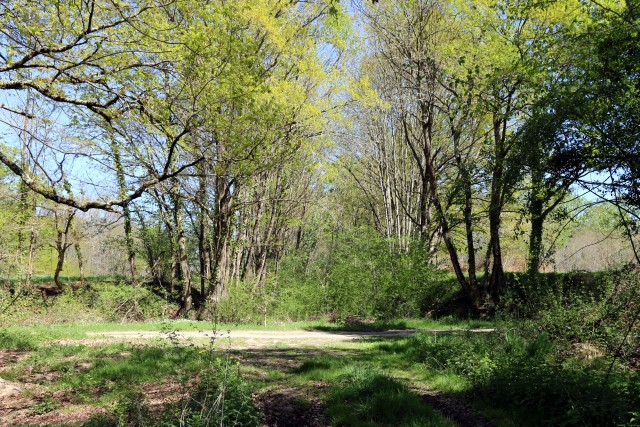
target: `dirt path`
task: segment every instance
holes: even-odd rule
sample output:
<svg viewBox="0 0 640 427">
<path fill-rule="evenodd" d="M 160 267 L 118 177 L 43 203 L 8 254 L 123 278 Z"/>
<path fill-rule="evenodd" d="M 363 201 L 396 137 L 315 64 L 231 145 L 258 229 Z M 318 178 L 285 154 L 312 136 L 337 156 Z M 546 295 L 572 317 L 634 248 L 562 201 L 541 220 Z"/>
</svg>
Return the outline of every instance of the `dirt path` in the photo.
<svg viewBox="0 0 640 427">
<path fill-rule="evenodd" d="M 401 330 L 371 331 L 332 331 L 310 330 L 282 330 L 278 331 L 260 330 L 180 331 L 163 332 L 159 331 L 125 331 L 91 332 L 87 334 L 91 339 L 122 340 L 140 340 L 160 338 L 182 341 L 193 340 L 211 340 L 228 344 L 233 348 L 261 348 L 277 346 L 326 346 L 334 343 L 354 341 L 370 338 L 399 337 L 414 335 L 419 330 L 413 329 L 403 329 Z M 480 333 L 494 332 L 494 329 L 443 329 L 423 330 L 422 332 L 438 334 L 461 332 Z"/>
</svg>

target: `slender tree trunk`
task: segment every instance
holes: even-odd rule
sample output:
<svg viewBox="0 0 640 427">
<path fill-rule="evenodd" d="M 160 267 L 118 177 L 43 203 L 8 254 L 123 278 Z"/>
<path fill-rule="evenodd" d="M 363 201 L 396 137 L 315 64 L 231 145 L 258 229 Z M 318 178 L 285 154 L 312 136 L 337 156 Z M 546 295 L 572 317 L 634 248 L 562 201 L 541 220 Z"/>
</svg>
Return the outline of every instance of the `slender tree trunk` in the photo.
<svg viewBox="0 0 640 427">
<path fill-rule="evenodd" d="M 151 237 L 149 229 L 143 216 L 139 210 L 136 211 L 140 227 L 140 231 L 143 245 L 146 257 L 146 261 L 150 272 L 153 278 L 153 282 L 160 286 L 162 283 L 162 278 L 160 273 L 158 270 L 158 264 L 155 254 L 154 256 L 153 246 L 150 240 Z"/>
<path fill-rule="evenodd" d="M 531 223 L 531 230 L 529 238 L 529 245 L 528 252 L 529 252 L 527 272 L 531 280 L 535 280 L 539 272 L 541 261 L 544 218 L 543 213 L 543 195 L 541 194 L 542 176 L 542 171 L 535 167 L 532 176 L 532 183 L 531 198 L 529 207 L 529 211 Z"/>
<path fill-rule="evenodd" d="M 74 244 L 74 248 L 78 262 L 80 287 L 85 287 L 84 259 L 79 242 L 79 237 L 74 227 L 72 227 L 72 237 Z"/>
<path fill-rule="evenodd" d="M 132 233 L 132 225 L 130 208 L 128 204 L 123 205 L 123 215 L 125 238 L 125 243 L 130 274 L 133 286 L 137 285 L 137 277 L 135 257 L 135 251 Z M 122 198 L 126 197 L 127 190 L 124 169 L 121 158 L 120 152 L 120 148 L 115 138 L 112 138 L 111 147 L 119 190 L 119 194 Z"/>
<path fill-rule="evenodd" d="M 492 182 L 489 211 L 490 244 L 493 261 L 488 289 L 494 303 L 498 303 L 500 294 L 505 285 L 505 277 L 504 273 L 500 238 L 501 216 L 503 207 L 504 187 L 504 163 L 506 155 L 504 145 L 504 128 L 506 125 L 505 119 L 501 118 L 496 118 L 493 123 L 494 137 L 494 164 L 492 172 Z"/>
<path fill-rule="evenodd" d="M 271 245 L 279 212 L 279 204 L 280 206 L 279 196 L 281 192 L 281 170 L 277 171 L 274 192 L 275 197 L 271 201 L 271 208 L 269 212 L 269 220 L 266 226 L 258 254 L 256 273 L 256 280 L 254 288 L 263 286 L 267 268 L 267 261 L 269 249 Z"/>
<path fill-rule="evenodd" d="M 63 235 L 62 231 L 58 231 L 56 241 L 55 247 L 57 254 L 57 259 L 56 266 L 54 272 L 54 282 L 57 288 L 61 290 L 64 288 L 60 279 L 60 274 L 64 266 L 65 254 Z"/>
<path fill-rule="evenodd" d="M 27 266 L 27 270 L 25 276 L 25 286 L 30 286 L 33 273 L 33 266 L 34 258 L 36 243 L 36 237 L 35 228 L 32 224 L 30 230 L 30 235 L 28 251 Z"/>
<path fill-rule="evenodd" d="M 182 312 L 184 316 L 192 309 L 192 297 L 190 268 L 188 262 L 186 239 L 186 235 L 183 226 L 179 224 L 178 229 L 179 261 L 182 272 L 183 283 L 182 294 Z"/>
<path fill-rule="evenodd" d="M 54 283 L 58 289 L 62 290 L 63 286 L 60 277 L 61 272 L 64 266 L 66 251 L 70 245 L 68 242 L 70 229 L 75 212 L 70 212 L 66 215 L 61 215 L 61 213 L 55 210 L 54 214 L 56 218 L 56 236 L 55 247 L 57 254 L 57 260 L 54 272 Z"/>
<path fill-rule="evenodd" d="M 171 196 L 173 203 L 173 213 L 175 236 L 174 259 L 174 269 L 175 278 L 180 281 L 182 286 L 181 299 L 181 305 L 180 312 L 185 317 L 192 308 L 192 287 L 190 271 L 188 260 L 186 233 L 182 213 L 183 206 L 177 187 L 177 182 L 173 181 Z"/>
<path fill-rule="evenodd" d="M 447 249 L 453 269 L 457 279 L 469 301 L 474 308 L 478 307 L 480 303 L 480 299 L 477 287 L 472 287 L 467 280 L 460 264 L 458 253 L 450 233 L 450 226 L 440 199 L 438 191 L 438 184 L 432 156 L 432 146 L 433 106 L 420 102 L 420 109 L 422 120 L 422 128 L 423 152 L 426 163 L 426 175 L 428 180 L 430 197 L 432 203 L 436 211 L 441 231 L 441 235 Z"/>
<path fill-rule="evenodd" d="M 211 246 L 208 237 L 208 214 L 206 206 L 207 202 L 206 191 L 207 193 L 205 173 L 202 165 L 197 168 L 199 176 L 198 175 L 199 186 L 197 196 L 200 209 L 199 213 L 198 236 L 199 269 L 200 277 L 200 293 L 201 303 L 204 303 L 206 288 L 211 281 Z"/>
<path fill-rule="evenodd" d="M 478 282 L 476 272 L 476 263 L 475 248 L 473 236 L 473 220 L 472 216 L 473 210 L 472 190 L 471 175 L 469 170 L 469 166 L 463 158 L 463 154 L 460 145 L 462 133 L 461 128 L 461 124 L 455 125 L 452 121 L 451 126 L 451 132 L 454 149 L 454 154 L 460 177 L 464 198 L 463 215 L 463 219 L 465 227 L 465 234 L 467 246 L 468 266 L 469 285 L 474 288 L 478 288 Z M 465 113 L 462 115 L 461 123 L 466 117 Z"/>
</svg>

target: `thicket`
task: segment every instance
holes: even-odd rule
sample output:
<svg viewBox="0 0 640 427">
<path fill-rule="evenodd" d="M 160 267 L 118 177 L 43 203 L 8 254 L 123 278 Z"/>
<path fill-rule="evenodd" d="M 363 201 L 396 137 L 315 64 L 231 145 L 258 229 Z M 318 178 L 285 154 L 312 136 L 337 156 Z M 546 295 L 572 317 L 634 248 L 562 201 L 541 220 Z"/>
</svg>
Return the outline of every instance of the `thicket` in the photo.
<svg viewBox="0 0 640 427">
<path fill-rule="evenodd" d="M 29 287 L 23 287 L 16 283 L 6 282 L 0 287 L 0 324 L 22 324 L 29 325 L 86 322 L 116 322 L 161 319 L 169 318 L 177 310 L 177 306 L 152 288 L 144 286 L 133 286 L 122 279 L 94 278 L 86 282 L 81 288 L 74 282 L 67 285 L 61 292 L 49 285 L 50 278 L 40 278 L 45 284 L 35 283 Z"/>
<path fill-rule="evenodd" d="M 285 256 L 279 266 L 278 274 L 263 286 L 257 288 L 250 283 L 240 283 L 230 287 L 228 296 L 217 305 L 212 313 L 224 322 L 260 322 L 267 318 L 283 320 L 304 320 L 327 316 L 335 320 L 341 320 L 348 316 L 358 316 L 375 320 L 418 317 L 438 308 L 448 299 L 456 295 L 456 288 L 451 286 L 451 277 L 448 273 L 434 270 L 425 260 L 424 248 L 414 244 L 406 251 L 394 249 L 387 240 L 377 235 L 373 230 L 364 227 L 336 235 L 328 248 L 312 252 L 298 251 Z"/>
</svg>

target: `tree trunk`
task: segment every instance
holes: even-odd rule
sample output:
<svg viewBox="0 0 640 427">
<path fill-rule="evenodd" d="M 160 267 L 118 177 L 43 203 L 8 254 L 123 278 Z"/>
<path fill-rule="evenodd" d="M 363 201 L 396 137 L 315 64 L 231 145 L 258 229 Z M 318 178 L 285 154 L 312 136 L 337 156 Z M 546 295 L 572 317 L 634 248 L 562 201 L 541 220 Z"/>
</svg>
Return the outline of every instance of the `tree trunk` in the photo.
<svg viewBox="0 0 640 427">
<path fill-rule="evenodd" d="M 179 195 L 177 191 L 177 183 L 174 182 L 171 197 L 173 200 L 173 213 L 175 236 L 174 259 L 174 270 L 175 278 L 180 281 L 182 286 L 181 299 L 181 305 L 180 312 L 185 317 L 192 307 L 191 277 L 188 260 L 186 234 L 182 214 L 182 203 Z"/>
<path fill-rule="evenodd" d="M 538 274 L 541 262 L 544 218 L 543 213 L 543 195 L 541 194 L 542 176 L 542 171 L 534 166 L 532 177 L 532 183 L 531 198 L 529 206 L 529 211 L 531 223 L 531 230 L 529 238 L 528 259 L 527 272 L 530 278 L 534 281 Z"/>
<path fill-rule="evenodd" d="M 125 238 L 125 243 L 130 274 L 133 286 L 137 285 L 137 279 L 134 244 L 132 234 L 132 226 L 130 209 L 128 204 L 123 205 L 123 215 Z M 115 138 L 112 138 L 111 147 L 116 174 L 117 181 L 119 189 L 119 195 L 121 198 L 125 198 L 127 194 L 125 175 L 120 153 L 120 148 Z"/>
<path fill-rule="evenodd" d="M 453 269 L 457 279 L 469 301 L 473 308 L 479 307 L 480 301 L 479 293 L 477 288 L 470 285 L 463 273 L 460 263 L 458 254 L 450 234 L 450 227 L 438 193 L 438 183 L 433 162 L 431 145 L 433 141 L 431 137 L 432 133 L 433 119 L 432 113 L 433 106 L 420 102 L 420 108 L 422 119 L 422 132 L 424 157 L 426 162 L 426 173 L 429 185 L 430 199 L 436 211 L 441 231 L 441 235 L 447 249 Z"/>
<path fill-rule="evenodd" d="M 66 251 L 70 245 L 68 242 L 70 229 L 75 212 L 70 212 L 66 215 L 61 215 L 61 213 L 56 210 L 54 213 L 56 221 L 56 236 L 55 247 L 57 254 L 57 260 L 54 275 L 54 283 L 58 289 L 62 290 L 63 286 L 60 277 L 61 272 L 64 266 Z"/>
<path fill-rule="evenodd" d="M 473 237 L 473 220 L 472 216 L 473 208 L 472 192 L 471 175 L 469 171 L 469 167 L 463 159 L 460 144 L 461 133 L 460 128 L 455 129 L 452 124 L 452 137 L 453 141 L 455 158 L 460 174 L 460 178 L 463 190 L 464 197 L 463 216 L 467 246 L 468 266 L 469 285 L 474 288 L 478 288 L 478 282 L 476 272 L 476 264 L 475 247 Z"/>
<path fill-rule="evenodd" d="M 494 164 L 492 172 L 492 182 L 489 211 L 490 245 L 493 262 L 488 288 L 488 291 L 491 296 L 494 303 L 498 303 L 500 294 L 505 285 L 505 279 L 501 249 L 500 235 L 501 219 L 501 215 L 503 207 L 504 187 L 503 177 L 504 173 L 504 163 L 506 155 L 504 145 L 504 127 L 506 127 L 506 122 L 504 118 L 496 118 L 493 123 L 494 139 Z"/>
<path fill-rule="evenodd" d="M 83 287 L 85 286 L 84 260 L 80 245 L 78 236 L 74 228 L 72 231 L 72 236 L 74 243 L 74 248 L 78 262 L 79 272 L 79 276 L 80 286 Z"/>
<path fill-rule="evenodd" d="M 33 225 L 31 225 L 28 252 L 28 259 L 27 270 L 25 276 L 25 286 L 30 286 L 33 273 L 33 264 L 35 251 L 36 241 L 36 235 L 35 230 Z"/>
</svg>

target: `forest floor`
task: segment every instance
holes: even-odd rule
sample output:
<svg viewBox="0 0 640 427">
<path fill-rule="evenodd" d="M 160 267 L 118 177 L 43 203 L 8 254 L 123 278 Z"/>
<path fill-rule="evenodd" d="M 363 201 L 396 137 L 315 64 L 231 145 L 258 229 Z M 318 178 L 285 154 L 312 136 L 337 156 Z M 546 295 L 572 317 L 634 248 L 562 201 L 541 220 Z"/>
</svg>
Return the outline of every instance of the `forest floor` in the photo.
<svg viewBox="0 0 640 427">
<path fill-rule="evenodd" d="M 82 336 L 58 337 L 45 341 L 36 350 L 0 349 L 0 425 L 80 425 L 115 410 L 113 396 L 120 381 L 139 384 L 145 407 L 158 413 L 167 404 L 179 400 L 197 378 L 197 373 L 181 378 L 164 369 L 156 358 L 165 358 L 167 351 L 186 348 L 209 349 L 237 361 L 238 372 L 255 385 L 254 402 L 263 413 L 263 426 L 324 426 L 330 423 L 326 399 L 335 389 L 337 381 L 355 370 L 378 371 L 407 385 L 410 398 L 418 396 L 423 406 L 435 409 L 433 425 L 490 426 L 489 422 L 477 415 L 468 403 L 436 391 L 401 364 L 401 354 L 379 347 L 396 345 L 416 333 L 416 329 L 361 331 L 331 330 L 300 329 L 294 330 L 142 330 L 88 331 Z M 421 331 L 436 334 L 461 333 L 493 333 L 492 327 L 475 329 L 444 327 Z M 349 406 L 332 410 L 331 417 L 348 416 Z M 154 352 L 157 348 L 164 349 L 159 355 Z M 108 380 L 96 380 L 102 376 L 108 376 Z"/>
</svg>

